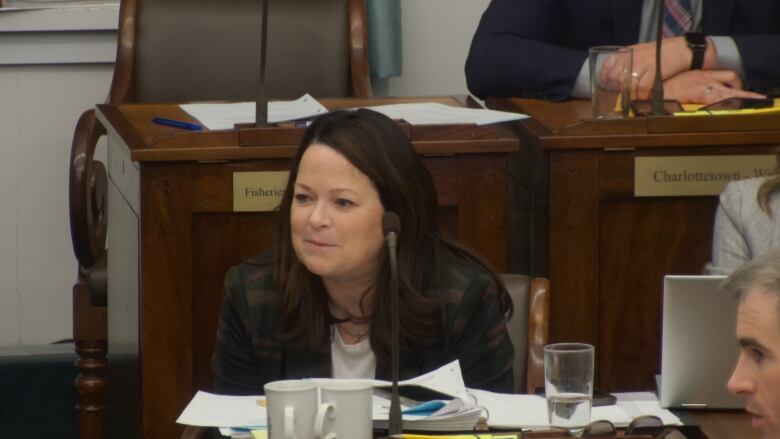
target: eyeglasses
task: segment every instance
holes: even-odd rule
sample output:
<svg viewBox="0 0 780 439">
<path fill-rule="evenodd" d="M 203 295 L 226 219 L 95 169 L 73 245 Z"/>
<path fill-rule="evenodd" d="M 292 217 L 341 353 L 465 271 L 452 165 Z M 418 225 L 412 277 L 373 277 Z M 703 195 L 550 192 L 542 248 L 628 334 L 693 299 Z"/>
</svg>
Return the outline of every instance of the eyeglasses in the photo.
<svg viewBox="0 0 780 439">
<path fill-rule="evenodd" d="M 664 429 L 663 421 L 659 417 L 652 415 L 646 415 L 634 418 L 625 430 L 625 435 L 633 435 L 640 434 L 651 435 L 656 439 L 662 439 L 674 430 L 672 429 Z M 596 437 L 617 436 L 617 430 L 613 423 L 607 420 L 598 420 L 590 423 L 585 427 L 581 437 Z"/>
</svg>

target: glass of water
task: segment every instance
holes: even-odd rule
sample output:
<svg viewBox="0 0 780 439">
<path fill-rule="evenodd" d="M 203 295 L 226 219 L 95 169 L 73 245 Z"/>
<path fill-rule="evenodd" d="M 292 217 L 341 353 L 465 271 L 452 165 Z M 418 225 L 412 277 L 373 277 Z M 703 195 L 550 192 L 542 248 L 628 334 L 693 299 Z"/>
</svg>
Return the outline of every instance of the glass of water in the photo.
<svg viewBox="0 0 780 439">
<path fill-rule="evenodd" d="M 633 55 L 632 48 L 619 46 L 596 46 L 589 49 L 589 67 L 591 79 L 592 104 L 595 119 L 628 117 L 629 102 L 632 88 L 632 67 Z"/>
<path fill-rule="evenodd" d="M 574 433 L 579 433 L 590 422 L 593 388 L 594 366 L 594 347 L 588 344 L 574 343 L 560 343 L 544 346 L 545 382 L 545 390 L 547 402 L 549 422 L 552 427 L 568 429 Z"/>
</svg>

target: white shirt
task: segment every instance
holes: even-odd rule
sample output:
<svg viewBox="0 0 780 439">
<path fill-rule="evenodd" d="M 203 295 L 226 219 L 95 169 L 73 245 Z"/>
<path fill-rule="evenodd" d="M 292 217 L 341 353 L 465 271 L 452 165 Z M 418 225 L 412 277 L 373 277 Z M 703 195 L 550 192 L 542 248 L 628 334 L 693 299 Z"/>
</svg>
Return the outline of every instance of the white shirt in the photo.
<svg viewBox="0 0 780 439">
<path fill-rule="evenodd" d="M 355 344 L 345 344 L 341 337 L 339 332 L 335 327 L 331 326 L 332 339 L 331 346 L 331 353 L 333 378 L 359 378 L 374 379 L 376 371 L 376 358 L 371 348 L 369 337 Z"/>
</svg>

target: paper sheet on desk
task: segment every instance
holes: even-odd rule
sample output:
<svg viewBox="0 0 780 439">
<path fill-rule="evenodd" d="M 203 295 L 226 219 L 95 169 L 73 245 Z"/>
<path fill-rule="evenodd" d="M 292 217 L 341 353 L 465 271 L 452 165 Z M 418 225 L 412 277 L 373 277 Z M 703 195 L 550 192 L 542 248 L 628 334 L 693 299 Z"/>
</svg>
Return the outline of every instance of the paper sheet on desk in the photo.
<svg viewBox="0 0 780 439">
<path fill-rule="evenodd" d="M 266 407 L 257 402 L 264 400 L 265 396 L 233 396 L 212 394 L 207 392 L 199 391 L 175 422 L 180 424 L 209 427 L 240 427 L 265 426 L 267 422 L 266 417 Z"/>
<path fill-rule="evenodd" d="M 382 113 L 393 119 L 402 119 L 413 125 L 450 124 L 470 124 L 483 125 L 524 119 L 530 116 L 518 113 L 505 112 L 485 109 L 468 108 L 451 106 L 438 103 L 408 103 L 406 104 L 395 104 L 376 106 L 366 108 Z"/>
<path fill-rule="evenodd" d="M 475 389 L 468 389 L 469 393 L 475 398 L 478 406 L 486 407 L 490 415 L 487 423 L 492 427 L 501 428 L 517 428 L 540 429 L 549 428 L 546 399 L 536 395 L 501 394 Z M 660 404 L 654 394 L 650 393 L 624 394 L 625 395 L 638 395 L 628 399 L 624 398 L 625 405 L 621 403 L 620 394 L 616 395 L 618 399 L 618 404 L 609 406 L 593 407 L 591 411 L 591 420 L 607 419 L 620 428 L 627 426 L 633 418 L 643 415 L 655 415 L 660 417 L 666 425 L 681 425 L 680 419 L 667 410 L 661 409 Z"/>
<path fill-rule="evenodd" d="M 617 400 L 617 405 L 622 408 L 627 415 L 632 419 L 639 416 L 646 415 L 655 415 L 662 419 L 665 425 L 681 425 L 681 420 L 670 411 L 662 408 L 656 394 L 649 392 L 628 392 L 626 393 L 615 393 Z"/>
<path fill-rule="evenodd" d="M 419 376 L 401 382 L 400 384 L 417 384 L 434 390 L 463 399 L 469 398 L 463 379 L 459 361 L 455 360 L 435 370 Z"/>
<path fill-rule="evenodd" d="M 482 410 L 469 401 L 458 399 L 454 399 L 444 403 L 443 407 L 433 413 L 416 414 L 407 412 L 408 408 L 402 405 L 402 416 L 405 428 L 412 430 L 439 431 L 453 431 L 472 430 L 482 414 Z M 374 428 L 384 429 L 388 427 L 390 400 L 376 395 L 373 401 L 373 412 L 372 416 Z"/>
<path fill-rule="evenodd" d="M 454 396 L 463 399 L 470 399 L 463 380 L 460 365 L 458 359 L 442 366 L 437 369 L 416 377 L 407 380 L 399 381 L 399 385 L 410 384 L 417 384 L 437 391 L 445 394 Z M 389 381 L 377 380 L 363 380 L 375 386 L 385 386 L 393 384 Z M 310 380 L 320 383 L 332 380 L 325 378 L 314 378 Z"/>
<path fill-rule="evenodd" d="M 182 109 L 198 120 L 210 130 L 219 130 L 232 129 L 236 123 L 255 123 L 255 102 L 242 102 L 240 103 L 196 103 L 179 105 Z M 293 101 L 273 101 L 268 103 L 268 123 L 276 123 L 314 117 L 329 112 L 326 108 L 309 94 L 307 94 Z"/>
</svg>

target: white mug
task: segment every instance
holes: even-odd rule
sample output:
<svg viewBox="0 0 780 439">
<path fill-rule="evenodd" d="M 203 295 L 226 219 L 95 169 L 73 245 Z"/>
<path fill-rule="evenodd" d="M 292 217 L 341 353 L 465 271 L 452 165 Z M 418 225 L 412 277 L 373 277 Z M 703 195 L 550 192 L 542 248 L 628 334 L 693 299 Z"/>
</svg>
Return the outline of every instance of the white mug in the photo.
<svg viewBox="0 0 780 439">
<path fill-rule="evenodd" d="M 371 439 L 373 432 L 372 413 L 373 389 L 371 383 L 345 380 L 335 380 L 320 384 L 321 396 L 321 403 L 314 422 L 314 431 L 316 439 Z"/>
<path fill-rule="evenodd" d="M 313 428 L 317 407 L 318 396 L 316 383 L 310 381 L 296 380 L 273 381 L 265 384 L 264 389 L 267 401 L 267 421 L 270 439 L 311 439 L 313 435 Z"/>
</svg>

